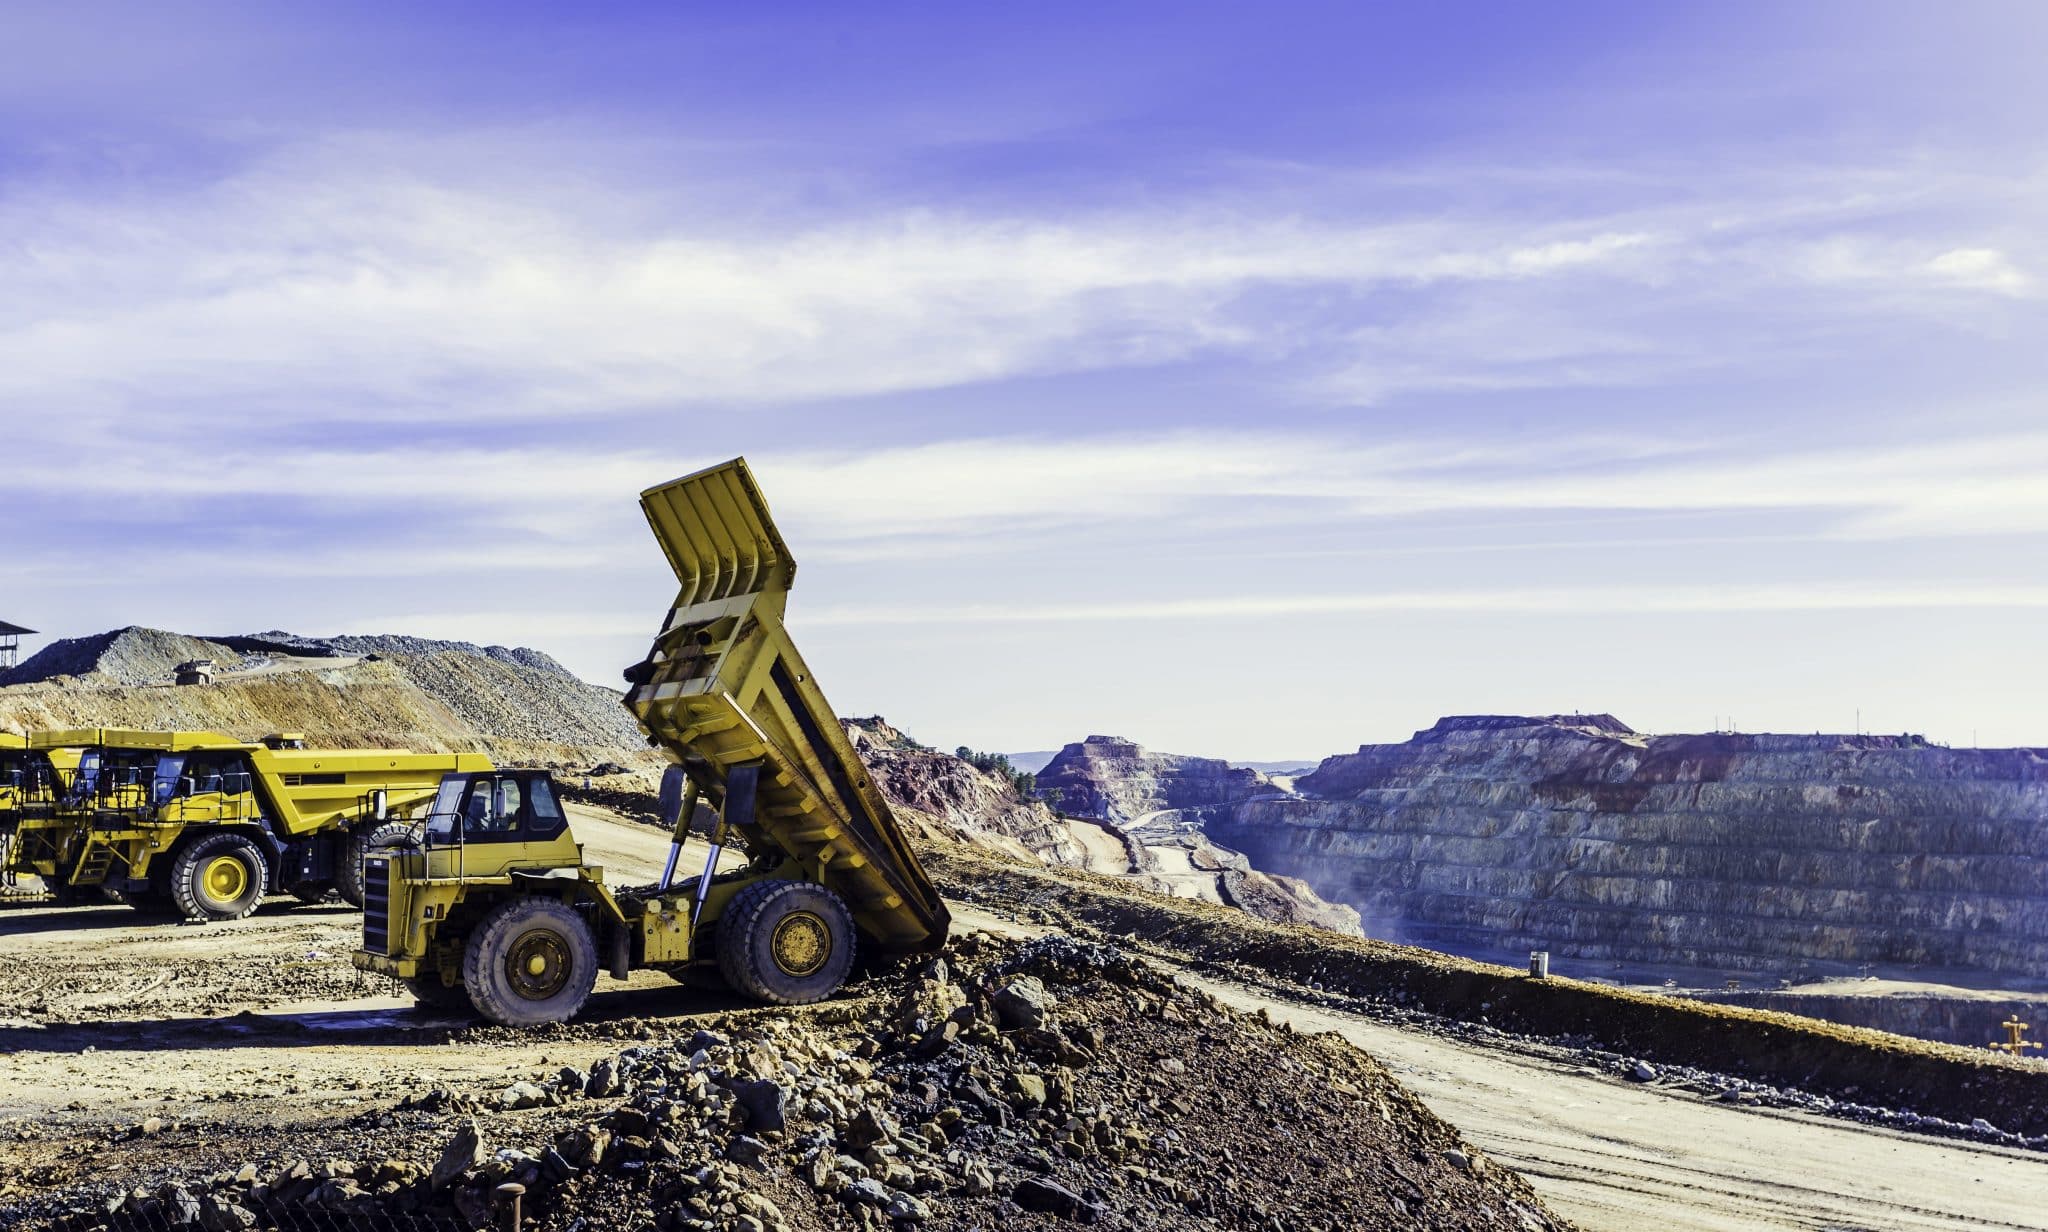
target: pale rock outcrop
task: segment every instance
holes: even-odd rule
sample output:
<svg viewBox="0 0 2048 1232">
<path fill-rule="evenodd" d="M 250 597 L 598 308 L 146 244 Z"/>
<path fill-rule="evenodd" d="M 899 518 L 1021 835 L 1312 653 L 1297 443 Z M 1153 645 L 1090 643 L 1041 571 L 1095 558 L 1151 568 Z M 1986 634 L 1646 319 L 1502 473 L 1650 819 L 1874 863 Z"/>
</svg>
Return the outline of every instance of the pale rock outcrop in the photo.
<svg viewBox="0 0 2048 1232">
<path fill-rule="evenodd" d="M 1907 736 L 1705 734 L 1643 737 L 1607 716 L 1447 718 L 1403 744 L 1369 746 L 1327 760 L 1298 784 L 1304 797 L 1256 799 L 1212 815 L 1206 832 L 1270 872 L 1301 877 L 1324 896 L 1359 908 L 1372 935 L 1497 957 L 1539 948 L 1584 958 L 1742 970 L 1782 970 L 1807 960 L 2033 973 L 2048 970 L 2048 749 L 1956 750 Z"/>
<path fill-rule="evenodd" d="M 1233 803 L 1272 788 L 1264 776 L 1253 770 L 1234 768 L 1224 760 L 1151 752 L 1131 740 L 1093 734 L 1081 742 L 1066 745 L 1037 776 L 1039 793 L 1067 815 L 1095 818 L 1122 826 L 1159 810 L 1207 807 Z"/>
</svg>

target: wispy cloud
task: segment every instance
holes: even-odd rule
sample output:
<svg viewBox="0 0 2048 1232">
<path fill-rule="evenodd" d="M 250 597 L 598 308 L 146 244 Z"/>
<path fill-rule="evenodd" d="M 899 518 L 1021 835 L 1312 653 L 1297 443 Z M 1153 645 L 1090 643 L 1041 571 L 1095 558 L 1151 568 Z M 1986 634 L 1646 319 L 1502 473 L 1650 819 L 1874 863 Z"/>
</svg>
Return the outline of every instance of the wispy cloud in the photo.
<svg viewBox="0 0 2048 1232">
<path fill-rule="evenodd" d="M 782 518 L 802 528 L 804 541 L 832 550 L 925 537 L 1022 536 L 1113 524 L 1125 536 L 1164 524 L 1261 529 L 1478 514 L 1752 512 L 1811 513 L 1811 535 L 1871 539 L 2048 532 L 2048 433 L 2003 433 L 1883 446 L 1786 448 L 1771 441 L 1583 435 L 1481 444 L 1425 435 L 1373 444 L 1346 432 L 1187 430 L 1046 439 L 1021 435 L 957 439 L 912 446 L 820 451 L 769 447 L 750 456 Z M 570 564 L 617 556 L 617 528 L 635 525 L 630 495 L 690 468 L 722 460 L 652 449 L 589 453 L 570 449 L 370 448 L 358 452 L 270 450 L 260 443 L 223 445 L 201 466 L 168 467 L 151 446 L 106 451 L 78 473 L 32 469 L 9 477 L 16 493 L 114 494 L 147 491 L 154 501 L 202 501 L 221 496 L 224 474 L 238 499 L 273 498 L 342 514 L 352 509 L 406 506 L 500 530 L 527 532 L 552 542 L 546 554 Z M 363 558 L 363 545 L 341 540 L 326 560 Z"/>
<path fill-rule="evenodd" d="M 1400 612 L 1447 613 L 1599 613 L 1604 615 L 1763 612 L 1813 612 L 1886 609 L 2048 608 L 2048 586 L 1929 583 L 1917 585 L 1840 585 L 1680 587 L 1592 586 L 1540 589 L 1492 589 L 1172 598 L 1124 602 L 1021 605 L 887 606 L 845 606 L 801 613 L 796 619 L 806 625 L 985 624 L 1101 623 L 1246 619 Z"/>
<path fill-rule="evenodd" d="M 732 221 L 704 207 L 727 193 L 707 182 L 700 203 L 672 188 L 532 182 L 509 147 L 493 162 L 490 141 L 431 170 L 418 151 L 458 143 L 340 138 L 276 152 L 235 172 L 135 201 L 58 182 L 17 184 L 0 206 L 0 404 L 26 409 L 59 399 L 80 410 L 147 405 L 178 422 L 260 418 L 277 403 L 384 419 L 645 414 L 678 407 L 878 394 L 1220 356 L 1289 365 L 1281 384 L 1356 403 L 1402 391 L 1565 387 L 1639 382 L 1715 356 L 1698 331 L 1646 321 L 1787 281 L 1859 295 L 1871 285 L 2015 299 L 2033 290 L 2023 257 L 1919 199 L 1911 223 L 1801 199 L 1817 191 L 1805 177 L 1741 187 L 1762 198 L 1650 202 L 1619 213 L 1565 201 L 1528 209 L 1356 204 L 1332 187 L 1283 203 L 1218 190 L 1201 198 L 1046 215 L 952 208 L 874 209 L 822 221 L 787 212 Z M 1725 364 L 1729 341 L 1784 328 L 1720 315 L 1712 325 Z M 1901 298 L 1886 311 L 1917 316 L 1923 308 Z"/>
</svg>

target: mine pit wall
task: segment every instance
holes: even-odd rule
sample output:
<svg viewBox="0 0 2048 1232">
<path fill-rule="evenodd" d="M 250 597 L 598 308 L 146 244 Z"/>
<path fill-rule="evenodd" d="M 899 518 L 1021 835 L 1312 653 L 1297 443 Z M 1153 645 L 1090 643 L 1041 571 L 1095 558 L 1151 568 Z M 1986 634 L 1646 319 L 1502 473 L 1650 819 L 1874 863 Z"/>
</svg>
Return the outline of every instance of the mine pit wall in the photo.
<svg viewBox="0 0 2048 1232">
<path fill-rule="evenodd" d="M 1701 1001 L 1805 1016 L 1829 1022 L 1971 1047 L 1981 1048 L 2009 1037 L 2000 1024 L 2013 1016 L 2030 1025 L 2029 1036 L 2037 1038 L 2048 1029 L 2048 999 L 1979 999 L 1937 995 L 1893 994 L 1878 997 L 1764 990 L 1691 993 Z"/>
<path fill-rule="evenodd" d="M 1908 737 L 1718 735 L 1646 737 L 1538 720 L 1448 719 L 1404 744 L 1371 746 L 1329 760 L 1297 785 L 1309 797 L 1249 800 L 1212 819 L 1207 832 L 1264 871 L 1302 878 L 1323 896 L 1358 908 L 1371 936 L 1511 960 L 1533 948 L 1576 959 L 1786 974 L 1808 962 L 1899 964 L 2037 977 L 2048 970 L 2048 750 L 1945 750 Z"/>
</svg>

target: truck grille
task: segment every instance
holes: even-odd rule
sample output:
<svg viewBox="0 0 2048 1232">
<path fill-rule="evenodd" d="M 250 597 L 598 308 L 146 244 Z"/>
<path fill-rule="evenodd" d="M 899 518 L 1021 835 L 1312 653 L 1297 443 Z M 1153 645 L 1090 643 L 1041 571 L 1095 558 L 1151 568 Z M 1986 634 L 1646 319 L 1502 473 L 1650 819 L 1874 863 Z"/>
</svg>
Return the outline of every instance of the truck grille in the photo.
<svg viewBox="0 0 2048 1232">
<path fill-rule="evenodd" d="M 364 911 L 364 949 L 373 954 L 384 955 L 389 953 L 390 882 L 389 873 L 390 862 L 388 858 L 369 857 L 363 862 Z"/>
</svg>

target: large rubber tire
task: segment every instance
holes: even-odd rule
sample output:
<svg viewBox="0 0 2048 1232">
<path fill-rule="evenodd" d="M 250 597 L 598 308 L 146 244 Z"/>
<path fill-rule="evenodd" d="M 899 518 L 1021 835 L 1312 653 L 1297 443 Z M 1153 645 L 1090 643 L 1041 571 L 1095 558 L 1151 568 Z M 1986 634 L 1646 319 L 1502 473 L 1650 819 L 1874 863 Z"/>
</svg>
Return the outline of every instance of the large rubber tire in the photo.
<svg viewBox="0 0 2048 1232">
<path fill-rule="evenodd" d="M 717 963 L 728 984 L 740 993 L 765 1002 L 789 1005 L 810 1003 L 829 997 L 845 984 L 855 959 L 856 935 L 851 914 L 837 894 L 817 883 L 768 879 L 743 888 L 727 906 L 717 922 Z"/>
<path fill-rule="evenodd" d="M 401 822 L 387 822 L 376 827 L 351 831 L 343 843 L 335 871 L 335 888 L 345 902 L 359 909 L 365 902 L 363 870 L 365 856 L 377 848 L 394 845 L 411 837 L 411 826 Z"/>
<path fill-rule="evenodd" d="M 168 881 L 170 892 L 179 912 L 187 919 L 199 922 L 229 921 L 249 916 L 261 902 L 267 887 L 269 871 L 265 858 L 253 842 L 237 833 L 216 833 L 203 836 L 182 849 L 173 860 Z"/>
<path fill-rule="evenodd" d="M 597 948 L 589 925 L 573 908 L 555 899 L 521 896 L 510 899 L 491 911 L 466 940 L 463 964 L 463 984 L 476 1011 L 493 1022 L 508 1026 L 534 1026 L 567 1021 L 580 1009 L 592 991 L 599 968 Z"/>
<path fill-rule="evenodd" d="M 459 984 L 452 986 L 443 982 L 438 974 L 429 973 L 401 980 L 409 992 L 423 1007 L 472 1013 L 474 1007 L 465 987 Z"/>
</svg>

